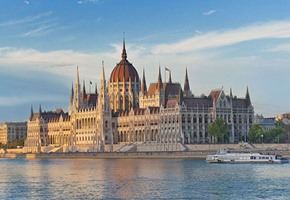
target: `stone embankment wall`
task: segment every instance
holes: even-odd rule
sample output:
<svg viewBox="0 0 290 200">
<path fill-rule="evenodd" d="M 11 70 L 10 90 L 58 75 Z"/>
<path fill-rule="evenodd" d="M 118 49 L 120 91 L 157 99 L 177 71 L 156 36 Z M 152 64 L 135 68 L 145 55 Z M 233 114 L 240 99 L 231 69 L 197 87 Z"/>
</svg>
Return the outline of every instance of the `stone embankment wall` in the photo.
<svg viewBox="0 0 290 200">
<path fill-rule="evenodd" d="M 111 152 L 101 153 L 87 152 L 65 153 L 40 153 L 34 154 L 30 153 L 24 154 L 8 153 L 0 154 L 0 158 L 15 158 L 38 159 L 108 159 L 106 158 L 113 159 L 205 159 L 207 155 L 215 153 L 215 150 L 205 150 L 203 151 L 186 151 L 172 152 L 174 151 L 168 152 Z M 287 158 L 290 158 L 290 150 L 260 150 L 254 152 L 259 152 L 265 154 L 279 154 Z M 231 150 L 231 152 L 240 152 L 237 150 Z M 248 150 L 251 151 L 253 150 Z"/>
<path fill-rule="evenodd" d="M 0 158 L 14 158 L 41 159 L 103 159 L 107 158 L 128 159 L 139 159 L 137 158 L 144 159 L 179 159 L 184 158 L 199 159 L 203 159 L 209 154 L 213 152 L 207 151 L 190 151 L 188 152 L 113 152 L 99 153 L 87 152 L 65 153 L 38 153 L 34 154 L 30 153 L 24 154 L 14 154 L 12 153 L 0 154 Z"/>
<path fill-rule="evenodd" d="M 94 158 L 98 159 L 107 158 L 166 158 L 175 158 L 204 159 L 208 154 L 212 154 L 221 149 L 228 149 L 233 152 L 245 151 L 252 152 L 260 152 L 266 154 L 268 153 L 273 154 L 279 154 L 285 157 L 290 158 L 290 144 L 256 144 L 240 143 L 238 144 L 199 144 L 183 145 L 188 149 L 184 151 L 153 151 L 147 152 L 143 151 L 131 152 L 107 152 L 103 153 L 97 152 L 87 152 L 65 153 L 42 153 L 36 154 L 26 153 L 28 154 L 22 153 L 22 149 L 9 149 L 5 152 L 0 153 L 0 158 L 61 158 L 59 159 L 68 158 Z M 113 148 L 113 151 L 117 150 L 121 146 L 119 144 L 118 148 Z"/>
<path fill-rule="evenodd" d="M 208 150 L 212 151 L 212 150 L 216 151 L 222 149 L 235 149 L 240 150 L 238 149 L 259 150 L 290 150 L 290 144 L 252 144 L 244 143 L 241 143 L 237 144 L 191 144 L 185 145 L 189 151 L 201 151 Z"/>
</svg>

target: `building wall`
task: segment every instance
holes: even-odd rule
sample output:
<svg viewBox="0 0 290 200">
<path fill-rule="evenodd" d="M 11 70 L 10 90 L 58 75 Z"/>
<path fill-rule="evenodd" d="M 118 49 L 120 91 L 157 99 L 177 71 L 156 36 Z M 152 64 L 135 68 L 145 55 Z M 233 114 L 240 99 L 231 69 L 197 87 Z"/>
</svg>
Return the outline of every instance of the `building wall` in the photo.
<svg viewBox="0 0 290 200">
<path fill-rule="evenodd" d="M 110 105 L 111 110 L 116 111 L 114 112 L 121 110 L 130 110 L 132 106 L 134 108 L 138 107 L 139 101 L 139 97 L 138 97 L 140 89 L 140 82 L 136 82 L 132 81 L 133 82 L 117 82 L 109 83 L 108 92 L 109 93 Z"/>
<path fill-rule="evenodd" d="M 27 123 L 25 122 L 5 122 L 0 125 L 0 143 L 5 144 L 7 144 L 7 142 L 12 142 L 12 141 L 25 138 L 27 133 Z"/>
<path fill-rule="evenodd" d="M 48 144 L 48 122 L 41 118 L 34 120 L 29 120 L 27 123 L 27 137 L 25 143 L 25 149 L 24 147 L 25 152 L 40 152 L 41 147 L 43 146 L 47 146 Z"/>
</svg>

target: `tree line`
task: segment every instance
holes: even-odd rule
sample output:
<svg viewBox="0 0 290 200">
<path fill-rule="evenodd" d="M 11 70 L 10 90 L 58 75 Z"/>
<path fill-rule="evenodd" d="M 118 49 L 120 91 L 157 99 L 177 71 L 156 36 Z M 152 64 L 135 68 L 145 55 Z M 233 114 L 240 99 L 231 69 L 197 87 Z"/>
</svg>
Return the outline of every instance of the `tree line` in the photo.
<svg viewBox="0 0 290 200">
<path fill-rule="evenodd" d="M 24 145 L 24 143 L 25 139 L 15 139 L 15 140 L 8 142 L 6 143 L 8 144 L 4 144 L 0 143 L 0 149 L 10 149 L 17 148 L 17 146 L 19 146 L 23 147 Z"/>
<path fill-rule="evenodd" d="M 275 127 L 270 129 L 266 131 L 260 126 L 256 124 L 254 124 L 251 126 L 247 136 L 247 141 L 253 143 L 289 143 L 290 141 L 289 135 L 290 131 L 290 124 L 283 124 L 282 121 L 278 121 Z M 208 133 L 211 138 L 212 143 L 228 143 L 228 125 L 223 119 L 219 118 L 218 118 L 210 124 L 209 125 L 207 129 Z"/>
</svg>

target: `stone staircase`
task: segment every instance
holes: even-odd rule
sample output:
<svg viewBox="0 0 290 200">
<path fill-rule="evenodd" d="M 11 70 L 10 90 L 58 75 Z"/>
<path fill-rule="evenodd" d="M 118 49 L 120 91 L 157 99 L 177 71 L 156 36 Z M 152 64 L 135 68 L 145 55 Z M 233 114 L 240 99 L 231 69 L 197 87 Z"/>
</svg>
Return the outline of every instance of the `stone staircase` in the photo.
<svg viewBox="0 0 290 200">
<path fill-rule="evenodd" d="M 60 147 L 55 147 L 52 149 L 47 152 L 49 153 L 54 153 L 59 152 L 63 152 L 63 146 L 58 146 Z"/>
<path fill-rule="evenodd" d="M 125 145 L 124 146 L 117 150 L 117 152 L 136 152 L 137 150 L 137 145 L 133 143 Z"/>
</svg>

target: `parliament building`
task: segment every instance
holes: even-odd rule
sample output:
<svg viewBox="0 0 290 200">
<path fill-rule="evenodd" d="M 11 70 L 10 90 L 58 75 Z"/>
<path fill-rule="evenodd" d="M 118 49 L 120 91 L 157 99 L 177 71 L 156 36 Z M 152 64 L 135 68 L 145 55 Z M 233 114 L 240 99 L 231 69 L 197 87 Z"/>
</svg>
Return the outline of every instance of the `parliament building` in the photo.
<svg viewBox="0 0 290 200">
<path fill-rule="evenodd" d="M 251 103 L 248 87 L 244 98 L 238 98 L 232 94 L 232 89 L 227 96 L 223 89 L 212 90 L 209 95 L 195 96 L 190 89 L 188 73 L 186 68 L 183 88 L 180 83 L 173 82 L 170 70 L 168 80 L 163 80 L 159 68 L 155 83 L 147 85 L 144 69 L 141 78 L 133 65 L 128 60 L 124 41 L 120 62 L 116 65 L 107 81 L 105 75 L 104 63 L 102 63 L 102 72 L 99 87 L 92 93 L 87 93 L 85 83 L 81 85 L 77 68 L 75 83 L 72 87 L 67 114 L 61 108 L 54 111 L 44 112 L 40 106 L 38 112 L 34 112 L 32 108 L 27 124 L 27 137 L 24 148 L 25 152 L 55 152 L 59 151 L 68 152 L 93 152 L 116 151 L 124 152 L 129 151 L 180 151 L 186 149 L 185 144 L 211 143 L 212 139 L 207 130 L 208 125 L 217 118 L 222 118 L 228 125 L 228 142 L 232 143 L 245 140 L 254 117 L 254 109 Z"/>
</svg>

